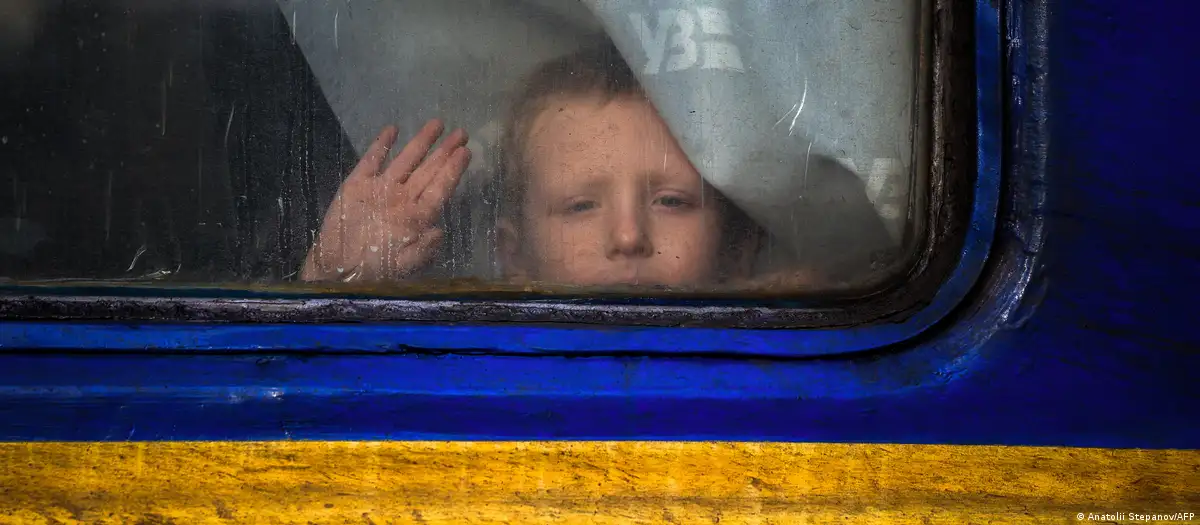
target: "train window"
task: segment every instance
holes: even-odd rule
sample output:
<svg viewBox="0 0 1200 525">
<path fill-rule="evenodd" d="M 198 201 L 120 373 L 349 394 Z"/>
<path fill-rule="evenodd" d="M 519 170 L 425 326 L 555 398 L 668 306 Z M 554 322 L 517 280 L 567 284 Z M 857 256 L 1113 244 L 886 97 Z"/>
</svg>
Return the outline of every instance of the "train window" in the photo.
<svg viewBox="0 0 1200 525">
<path fill-rule="evenodd" d="M 677 325 L 682 320 L 716 326 L 848 326 L 884 319 L 926 303 L 960 261 L 977 172 L 971 162 L 976 128 L 969 24 L 936 24 L 953 9 L 922 0 L 896 2 L 549 0 L 330 1 L 270 0 L 91 0 L 65 3 L 15 1 L 0 24 L 0 214 L 0 276 L 15 295 L 162 297 L 262 294 L 275 298 L 335 297 L 366 304 L 382 299 L 477 298 L 484 304 L 465 317 L 501 320 L 546 319 Z M 401 319 L 454 320 L 442 304 L 416 301 Z M 604 302 L 594 310 L 563 312 L 580 297 Z M 655 317 L 634 308 L 648 301 L 656 305 Z"/>
</svg>

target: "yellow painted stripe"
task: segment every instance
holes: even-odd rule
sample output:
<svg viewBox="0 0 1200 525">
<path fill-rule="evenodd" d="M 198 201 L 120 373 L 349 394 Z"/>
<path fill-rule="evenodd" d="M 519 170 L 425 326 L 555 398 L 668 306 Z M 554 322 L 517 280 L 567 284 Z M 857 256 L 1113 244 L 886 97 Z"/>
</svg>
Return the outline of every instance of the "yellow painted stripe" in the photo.
<svg viewBox="0 0 1200 525">
<path fill-rule="evenodd" d="M 0 523 L 136 523 L 145 525 L 171 523 L 722 523 L 1076 523 L 1077 513 L 1200 512 L 1200 452 L 1061 448 L 753 443 L 525 442 L 160 442 L 152 443 L 0 443 Z"/>
</svg>

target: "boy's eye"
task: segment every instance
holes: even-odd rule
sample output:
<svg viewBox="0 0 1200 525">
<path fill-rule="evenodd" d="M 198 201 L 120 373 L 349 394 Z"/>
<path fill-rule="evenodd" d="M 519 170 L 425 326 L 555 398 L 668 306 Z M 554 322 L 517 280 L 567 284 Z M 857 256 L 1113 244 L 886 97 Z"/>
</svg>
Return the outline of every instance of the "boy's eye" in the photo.
<svg viewBox="0 0 1200 525">
<path fill-rule="evenodd" d="M 662 196 L 657 199 L 656 202 L 661 205 L 670 208 L 680 208 L 688 205 L 688 201 L 676 196 Z"/>
<path fill-rule="evenodd" d="M 569 213 L 578 213 L 590 210 L 595 207 L 595 201 L 578 201 L 570 204 L 565 210 Z"/>
</svg>

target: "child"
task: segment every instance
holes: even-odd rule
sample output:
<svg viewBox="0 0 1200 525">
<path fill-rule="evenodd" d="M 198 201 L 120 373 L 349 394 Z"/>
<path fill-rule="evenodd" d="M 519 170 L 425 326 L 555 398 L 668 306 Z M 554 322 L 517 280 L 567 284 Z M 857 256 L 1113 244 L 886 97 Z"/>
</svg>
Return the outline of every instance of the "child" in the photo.
<svg viewBox="0 0 1200 525">
<path fill-rule="evenodd" d="M 640 87 L 636 77 L 614 47 L 608 45 L 588 49 L 544 64 L 530 75 L 510 106 L 501 146 L 503 160 L 498 179 L 500 211 L 497 221 L 497 256 L 506 279 L 582 285 L 658 285 L 707 288 L 722 284 L 803 286 L 813 284 L 814 274 L 794 265 L 779 275 L 754 275 L 756 258 L 768 235 L 759 226 L 702 179 Z M 428 123 L 384 170 L 383 161 L 396 137 L 396 128 L 385 129 L 341 188 L 327 214 L 319 236 L 300 275 L 307 280 L 401 279 L 426 266 L 435 253 L 444 232 L 435 224 L 470 160 L 466 132 L 455 129 L 433 152 L 429 152 L 445 129 L 435 120 Z M 880 222 L 863 194 L 864 210 L 848 210 L 852 216 L 863 215 Z"/>
<path fill-rule="evenodd" d="M 512 105 L 502 141 L 501 206 L 498 228 L 499 257 L 510 278 L 577 284 L 630 284 L 683 286 L 710 285 L 748 275 L 762 235 L 757 226 L 702 179 L 640 87 L 635 75 L 613 46 L 605 46 L 586 50 L 545 64 L 529 77 Z"/>
<path fill-rule="evenodd" d="M 531 75 L 511 107 L 502 142 L 501 211 L 498 223 L 498 256 L 508 279 L 584 285 L 626 284 L 683 286 L 706 285 L 748 275 L 761 235 L 757 226 L 703 181 L 640 88 L 634 75 L 613 47 L 599 47 L 548 62 Z M 435 223 L 471 159 L 464 130 L 454 130 L 433 152 L 429 151 L 445 129 L 434 119 L 384 169 L 383 162 L 398 132 L 392 126 L 384 130 L 342 186 L 329 209 L 317 241 L 306 260 L 301 276 L 305 280 L 403 279 L 429 262 L 444 233 Z"/>
</svg>

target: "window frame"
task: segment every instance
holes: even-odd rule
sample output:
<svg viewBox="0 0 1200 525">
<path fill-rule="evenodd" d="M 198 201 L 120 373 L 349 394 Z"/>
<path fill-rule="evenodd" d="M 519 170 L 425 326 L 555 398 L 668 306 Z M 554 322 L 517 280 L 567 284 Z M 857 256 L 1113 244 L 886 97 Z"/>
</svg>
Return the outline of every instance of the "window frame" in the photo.
<svg viewBox="0 0 1200 525">
<path fill-rule="evenodd" d="M 1046 168 L 1050 64 L 1047 52 L 1049 11 L 1046 0 L 977 1 L 991 28 L 1004 15 L 1003 69 L 998 71 L 1004 98 L 1004 177 L 995 238 L 982 275 L 967 299 L 936 328 L 900 345 L 867 354 L 814 359 L 789 359 L 620 355 L 581 358 L 565 355 L 531 357 L 461 353 L 407 352 L 387 355 L 310 351 L 214 352 L 145 350 L 94 352 L 105 342 L 85 331 L 95 324 L 57 323 L 60 328 L 75 327 L 75 346 L 69 352 L 9 347 L 0 360 L 0 439 L 12 441 L 131 441 L 160 440 L 599 439 L 846 442 L 993 443 L 1007 439 L 1026 444 L 1062 445 L 1065 433 L 1029 433 L 1029 427 L 1004 422 L 1028 420 L 1030 403 L 1068 409 L 1078 404 L 1054 404 L 1055 394 L 1013 398 L 1005 385 L 1019 389 L 1029 384 L 1029 355 L 1011 351 L 1029 344 L 1001 334 L 1028 321 L 1045 291 L 1045 275 L 1039 276 L 1047 223 L 1047 192 L 1052 182 Z M 1095 433 L 1078 433 L 1079 421 L 1072 420 L 1074 440 L 1095 444 Z M 1030 424 L 1062 419 L 1042 409 Z M 154 323 L 136 323 L 135 329 L 161 334 Z M 0 321 L 0 338 L 20 323 Z M 1002 407 L 999 424 L 985 407 Z"/>
<path fill-rule="evenodd" d="M 0 349 L 186 350 L 191 351 L 451 352 L 542 355 L 567 354 L 661 353 L 805 357 L 864 351 L 901 343 L 929 329 L 955 310 L 975 284 L 991 249 L 999 200 L 1002 122 L 1001 100 L 1000 28 L 997 6 L 982 0 L 967 5 L 949 0 L 934 0 L 930 6 L 929 81 L 928 101 L 930 162 L 927 189 L 924 229 L 912 255 L 888 287 L 868 294 L 852 293 L 800 299 L 777 296 L 726 298 L 627 298 L 590 295 L 554 296 L 496 292 L 456 296 L 431 292 L 405 299 L 286 293 L 276 290 L 182 289 L 74 284 L 63 286 L 9 286 L 0 297 L 0 319 L 5 323 Z"/>
</svg>

